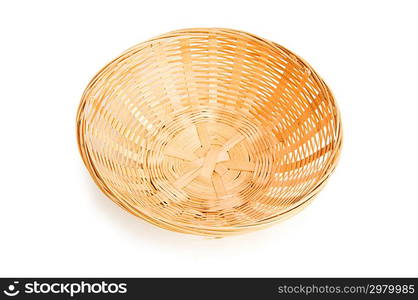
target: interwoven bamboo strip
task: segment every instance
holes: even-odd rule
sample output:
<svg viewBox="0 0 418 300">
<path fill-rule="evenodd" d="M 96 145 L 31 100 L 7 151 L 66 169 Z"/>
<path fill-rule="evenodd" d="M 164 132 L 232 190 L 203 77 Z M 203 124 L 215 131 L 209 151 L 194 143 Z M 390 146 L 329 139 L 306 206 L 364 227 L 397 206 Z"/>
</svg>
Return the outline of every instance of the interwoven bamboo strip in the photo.
<svg viewBox="0 0 418 300">
<path fill-rule="evenodd" d="M 180 30 L 163 35 L 132 47 L 101 70 L 91 81 L 83 94 L 77 117 L 77 137 L 82 158 L 95 181 L 105 194 L 119 205 L 133 214 L 161 227 L 180 232 L 219 237 L 259 229 L 289 216 L 303 207 L 318 193 L 335 167 L 340 151 L 342 139 L 340 115 L 332 94 L 321 78 L 305 61 L 278 44 L 241 31 L 214 28 Z"/>
</svg>

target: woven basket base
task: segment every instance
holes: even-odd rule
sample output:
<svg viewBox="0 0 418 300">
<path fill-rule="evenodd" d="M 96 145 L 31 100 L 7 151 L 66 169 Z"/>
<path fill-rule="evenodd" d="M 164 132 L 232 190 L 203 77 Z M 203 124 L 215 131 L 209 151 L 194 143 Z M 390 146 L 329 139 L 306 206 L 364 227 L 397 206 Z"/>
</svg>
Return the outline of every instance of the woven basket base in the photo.
<svg viewBox="0 0 418 300">
<path fill-rule="evenodd" d="M 162 126 L 151 148 L 159 150 L 150 153 L 149 161 L 160 162 L 155 164 L 155 168 L 151 169 L 155 178 L 165 178 L 165 182 L 159 181 L 160 186 L 156 187 L 159 192 L 167 196 L 167 210 L 174 209 L 176 200 L 183 205 L 185 199 L 196 199 L 195 203 L 190 201 L 187 208 L 189 214 L 182 213 L 191 220 L 182 220 L 186 222 L 202 217 L 201 211 L 212 212 L 212 218 L 207 220 L 207 226 L 218 224 L 231 225 L 223 214 L 216 214 L 231 210 L 239 209 L 244 211 L 252 206 L 250 202 L 254 201 L 266 194 L 273 164 L 275 151 L 267 151 L 271 147 L 275 148 L 280 144 L 269 131 L 262 127 L 257 127 L 255 121 L 243 116 L 235 111 L 231 112 L 221 108 L 216 109 L 212 107 L 197 107 L 192 110 L 179 112 Z M 155 199 L 160 199 L 161 195 Z"/>
</svg>

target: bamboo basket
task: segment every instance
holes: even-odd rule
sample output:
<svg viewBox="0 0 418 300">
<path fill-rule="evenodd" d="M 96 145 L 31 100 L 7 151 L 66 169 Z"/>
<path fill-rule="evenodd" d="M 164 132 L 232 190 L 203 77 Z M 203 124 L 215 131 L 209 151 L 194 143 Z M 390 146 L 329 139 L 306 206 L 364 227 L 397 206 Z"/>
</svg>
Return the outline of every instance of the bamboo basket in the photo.
<svg viewBox="0 0 418 300">
<path fill-rule="evenodd" d="M 89 83 L 82 97 L 77 116 L 77 136 L 80 153 L 93 179 L 103 192 L 117 204 L 133 214 L 161 227 L 178 232 L 219 237 L 260 229 L 288 217 L 307 205 L 321 189 L 336 166 L 342 142 L 340 114 L 332 94 L 322 79 L 304 60 L 280 45 L 248 33 L 229 29 L 204 28 L 173 31 L 134 46 L 104 67 Z"/>
</svg>

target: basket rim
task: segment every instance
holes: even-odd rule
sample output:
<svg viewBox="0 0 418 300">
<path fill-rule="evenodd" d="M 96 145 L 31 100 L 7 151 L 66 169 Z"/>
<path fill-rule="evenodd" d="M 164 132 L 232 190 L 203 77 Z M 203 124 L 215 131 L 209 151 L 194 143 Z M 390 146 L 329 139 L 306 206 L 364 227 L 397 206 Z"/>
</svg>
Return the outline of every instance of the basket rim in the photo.
<svg viewBox="0 0 418 300">
<path fill-rule="evenodd" d="M 343 133 L 341 115 L 339 108 L 332 91 L 322 78 L 308 62 L 292 51 L 268 39 L 240 30 L 218 27 L 196 27 L 175 30 L 152 38 L 131 47 L 109 62 L 94 75 L 85 88 L 78 106 L 76 117 L 76 137 L 79 152 L 82 158 L 83 162 L 94 181 L 101 191 L 116 204 L 126 210 L 150 223 L 169 230 L 185 233 L 189 233 L 206 236 L 223 236 L 257 230 L 274 224 L 286 218 L 291 216 L 312 202 L 324 187 L 328 181 L 330 176 L 334 171 L 339 161 L 343 142 Z M 84 127 L 83 119 L 84 109 L 87 99 L 86 94 L 90 87 L 94 85 L 99 76 L 111 65 L 117 61 L 122 59 L 128 55 L 141 51 L 151 43 L 161 39 L 174 38 L 183 34 L 196 33 L 215 33 L 217 32 L 236 34 L 242 34 L 255 40 L 266 44 L 277 50 L 282 51 L 294 58 L 306 68 L 310 71 L 314 79 L 321 89 L 326 93 L 326 97 L 334 100 L 333 104 L 335 107 L 333 116 L 336 121 L 336 151 L 332 153 L 333 157 L 317 184 L 311 189 L 310 193 L 306 195 L 285 210 L 274 216 L 260 220 L 253 224 L 247 224 L 240 226 L 209 226 L 197 224 L 192 224 L 173 220 L 167 221 L 154 216 L 150 216 L 143 211 L 135 210 L 119 199 L 118 195 L 107 187 L 94 165 L 84 139 L 83 131 Z"/>
</svg>

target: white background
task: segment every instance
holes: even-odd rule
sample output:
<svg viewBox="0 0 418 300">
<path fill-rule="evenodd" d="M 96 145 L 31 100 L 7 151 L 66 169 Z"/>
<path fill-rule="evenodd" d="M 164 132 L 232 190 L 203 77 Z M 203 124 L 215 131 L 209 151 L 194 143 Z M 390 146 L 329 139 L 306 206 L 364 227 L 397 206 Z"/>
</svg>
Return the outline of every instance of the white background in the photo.
<svg viewBox="0 0 418 300">
<path fill-rule="evenodd" d="M 0 276 L 303 276 L 418 276 L 418 243 L 417 148 L 418 70 L 418 8 L 415 1 L 196 1 L 151 1 L 4 1 L 0 6 L 0 137 Z M 75 129 L 76 110 L 82 93 L 88 82 L 99 69 L 130 46 L 171 30 L 188 27 L 224 27 L 244 30 L 278 42 L 306 59 L 332 88 L 342 112 L 345 140 L 339 166 L 326 187 L 312 204 L 293 218 L 268 229 L 244 235 L 220 239 L 211 239 L 175 233 L 158 228 L 132 216 L 115 205 L 96 188 L 81 160 L 76 144 Z"/>
</svg>

